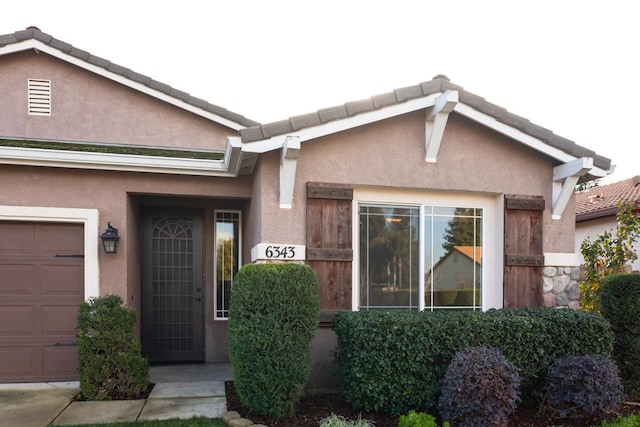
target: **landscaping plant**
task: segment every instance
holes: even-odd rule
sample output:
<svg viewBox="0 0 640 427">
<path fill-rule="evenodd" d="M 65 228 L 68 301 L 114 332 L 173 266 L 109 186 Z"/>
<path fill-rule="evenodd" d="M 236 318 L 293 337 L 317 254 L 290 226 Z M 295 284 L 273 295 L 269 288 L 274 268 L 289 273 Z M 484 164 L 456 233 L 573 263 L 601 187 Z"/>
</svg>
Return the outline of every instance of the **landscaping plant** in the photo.
<svg viewBox="0 0 640 427">
<path fill-rule="evenodd" d="M 319 427 L 374 427 L 374 424 L 370 421 L 359 418 L 356 420 L 351 420 L 341 416 L 332 414 L 330 416 L 323 419 L 319 422 Z"/>
<path fill-rule="evenodd" d="M 593 240 L 585 239 L 581 244 L 581 252 L 585 261 L 585 280 L 580 284 L 581 292 L 580 305 L 583 310 L 600 312 L 600 301 L 602 286 L 605 279 L 612 274 L 624 272 L 625 266 L 638 258 L 637 253 L 633 250 L 633 246 L 640 237 L 640 215 L 638 215 L 638 209 L 635 204 L 628 202 L 619 202 L 616 218 L 618 223 L 617 229 L 614 233 L 610 231 L 605 231 Z"/>
<path fill-rule="evenodd" d="M 418 412 L 411 410 L 408 414 L 400 416 L 399 420 L 398 427 L 439 427 L 434 417 L 427 413 L 422 412 Z M 441 427 L 449 427 L 449 423 L 445 421 Z"/>
<path fill-rule="evenodd" d="M 138 399 L 147 392 L 149 387 L 148 375 L 149 365 L 148 360 L 141 355 L 141 346 L 135 334 L 136 314 L 133 310 L 122 306 L 122 299 L 116 295 L 108 295 L 103 297 L 93 298 L 88 302 L 82 302 L 78 314 L 78 357 L 81 397 L 90 400 Z"/>
<path fill-rule="evenodd" d="M 231 293 L 229 312 L 229 342 L 235 389 L 241 401 L 247 408 L 260 414 L 276 418 L 281 418 L 292 415 L 310 374 L 310 352 L 311 342 L 317 331 L 319 315 L 318 282 L 313 270 L 305 265 L 289 263 L 246 264 L 237 273 Z"/>
<path fill-rule="evenodd" d="M 557 360 L 552 366 L 547 375 L 545 391 L 547 403 L 554 409 L 559 411 L 560 417 L 594 415 L 601 415 L 614 411 L 624 395 L 622 386 L 616 365 L 610 360 L 600 355 L 587 355 L 583 356 L 571 356 Z"/>
<path fill-rule="evenodd" d="M 625 390 L 629 394 L 635 394 L 640 392 L 640 274 L 616 274 L 607 278 L 603 284 L 601 310 L 604 317 L 610 322 L 615 338 L 613 353 L 613 358 L 616 362 L 620 372 Z"/>
<path fill-rule="evenodd" d="M 515 410 L 518 397 L 518 388 L 521 380 L 517 367 L 507 360 L 499 350 L 483 346 L 464 348 L 457 352 L 447 370 L 442 383 L 442 393 L 440 397 L 438 406 L 441 416 L 455 426 L 474 427 L 495 427 L 507 425 L 509 415 Z"/>
<path fill-rule="evenodd" d="M 406 311 L 379 311 L 337 312 L 333 319 L 338 344 L 336 358 L 340 382 L 340 391 L 346 402 L 356 409 L 367 411 L 383 411 L 398 416 L 412 410 L 430 412 L 435 408 L 445 373 L 456 352 L 465 347 L 485 346 L 499 349 L 507 359 L 520 368 L 522 404 L 530 407 L 539 406 L 543 396 L 544 378 L 550 366 L 559 358 L 571 355 L 598 354 L 610 357 L 613 346 L 613 335 L 609 323 L 599 314 L 577 310 L 560 310 L 547 308 L 513 310 L 416 312 Z"/>
</svg>

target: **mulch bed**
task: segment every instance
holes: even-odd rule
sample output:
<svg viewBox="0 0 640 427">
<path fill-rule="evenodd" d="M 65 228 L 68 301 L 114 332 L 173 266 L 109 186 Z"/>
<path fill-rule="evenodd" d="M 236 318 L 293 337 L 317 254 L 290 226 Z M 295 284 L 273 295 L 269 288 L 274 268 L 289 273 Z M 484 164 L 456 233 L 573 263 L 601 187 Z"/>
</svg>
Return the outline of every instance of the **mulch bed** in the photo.
<svg viewBox="0 0 640 427">
<path fill-rule="evenodd" d="M 225 383 L 226 388 L 227 410 L 236 411 L 246 418 L 250 419 L 257 424 L 263 424 L 269 427 L 318 427 L 321 420 L 333 413 L 356 421 L 359 417 L 373 422 L 376 427 L 398 427 L 398 417 L 376 412 L 364 412 L 352 409 L 339 394 L 320 394 L 305 396 L 301 399 L 297 407 L 296 415 L 292 418 L 278 420 L 252 413 L 243 406 L 236 394 L 232 380 Z M 526 427 L 546 427 L 550 426 L 563 427 L 576 427 L 600 425 L 604 418 L 579 419 L 559 418 L 550 411 L 531 410 L 519 408 L 510 418 L 509 426 Z M 606 417 L 607 421 L 614 419 L 619 415 L 629 415 L 640 412 L 640 405 L 622 403 L 616 412 Z M 640 402 L 640 396 L 635 396 L 631 399 L 626 400 L 632 402 Z"/>
</svg>

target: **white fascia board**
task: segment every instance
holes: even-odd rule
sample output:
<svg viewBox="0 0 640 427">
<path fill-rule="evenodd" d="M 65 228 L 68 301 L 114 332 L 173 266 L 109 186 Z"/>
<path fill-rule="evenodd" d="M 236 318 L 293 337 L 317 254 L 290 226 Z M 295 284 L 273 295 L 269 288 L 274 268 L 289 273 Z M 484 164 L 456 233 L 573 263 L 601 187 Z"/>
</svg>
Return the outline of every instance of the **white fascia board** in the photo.
<svg viewBox="0 0 640 427">
<path fill-rule="evenodd" d="M 551 146 L 545 142 L 537 138 L 531 136 L 521 131 L 501 122 L 490 116 L 480 112 L 465 104 L 458 103 L 453 110 L 458 113 L 484 125 L 494 130 L 518 141 L 534 149 L 560 161 L 566 163 L 577 159 L 578 157 L 569 154 L 557 148 Z M 594 167 L 592 173 L 597 174 L 602 173 L 606 175 L 607 171 Z"/>
<path fill-rule="evenodd" d="M 200 176 L 234 176 L 241 156 L 237 155 L 238 150 L 228 149 L 225 160 L 188 159 L 154 156 L 130 155 L 106 153 L 91 153 L 60 150 L 13 147 L 0 147 L 0 164 L 6 164 L 91 169 L 140 172 L 195 175 Z M 235 158 L 236 165 L 232 164 Z"/>
<path fill-rule="evenodd" d="M 275 136 L 271 138 L 243 144 L 243 152 L 262 153 L 282 148 L 287 137 L 292 136 L 299 137 L 300 142 L 304 142 L 357 127 L 369 124 L 393 117 L 434 106 L 436 100 L 442 93 L 436 93 L 428 96 L 381 108 L 377 110 L 355 115 L 351 117 L 329 122 L 316 126 L 306 128 L 286 134 Z"/>
<path fill-rule="evenodd" d="M 245 127 L 235 122 L 197 107 L 136 82 L 130 79 L 89 63 L 81 59 L 72 56 L 39 41 L 34 39 L 25 41 L 13 44 L 0 49 L 0 55 L 18 52 L 33 49 L 43 52 L 111 80 L 153 97 L 187 111 L 210 120 L 237 131 Z"/>
</svg>

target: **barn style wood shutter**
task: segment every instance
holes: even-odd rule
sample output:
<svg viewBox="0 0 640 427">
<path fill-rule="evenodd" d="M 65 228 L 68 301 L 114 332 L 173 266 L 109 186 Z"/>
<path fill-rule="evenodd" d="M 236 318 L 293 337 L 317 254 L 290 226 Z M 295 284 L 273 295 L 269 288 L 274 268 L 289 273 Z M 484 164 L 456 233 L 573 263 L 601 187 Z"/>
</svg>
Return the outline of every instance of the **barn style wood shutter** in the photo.
<svg viewBox="0 0 640 427">
<path fill-rule="evenodd" d="M 350 310 L 352 295 L 352 262 L 353 258 L 352 239 L 352 209 L 353 189 L 351 185 L 341 184 L 313 183 L 307 183 L 307 225 L 306 258 L 308 263 L 316 273 L 320 284 L 320 294 L 321 322 L 330 321 L 333 312 L 341 310 Z"/>
<path fill-rule="evenodd" d="M 545 200 L 539 196 L 525 196 L 505 195 L 504 264 L 503 300 L 505 309 L 532 307 L 539 307 L 543 305 L 542 292 L 542 271 L 544 263 L 543 245 L 543 215 L 545 207 Z"/>
</svg>

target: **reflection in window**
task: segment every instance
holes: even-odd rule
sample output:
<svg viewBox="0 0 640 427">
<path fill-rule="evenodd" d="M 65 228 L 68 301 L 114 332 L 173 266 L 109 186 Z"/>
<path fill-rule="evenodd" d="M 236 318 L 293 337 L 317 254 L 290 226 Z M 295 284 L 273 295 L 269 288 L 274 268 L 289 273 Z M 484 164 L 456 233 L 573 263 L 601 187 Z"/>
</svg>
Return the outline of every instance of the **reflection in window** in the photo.
<svg viewBox="0 0 640 427">
<path fill-rule="evenodd" d="M 413 207 L 360 206 L 360 304 L 361 308 L 403 308 L 418 309 L 419 261 L 419 236 L 418 232 L 419 209 Z"/>
<path fill-rule="evenodd" d="M 229 298 L 234 277 L 238 270 L 240 261 L 240 212 L 234 211 L 216 211 L 215 216 L 216 220 L 215 231 L 216 246 L 215 249 L 215 273 L 216 280 L 215 287 L 216 291 L 215 296 L 215 319 L 228 319 Z"/>
<path fill-rule="evenodd" d="M 479 208 L 446 207 L 436 206 L 394 206 L 361 204 L 359 208 L 360 231 L 359 236 L 359 274 L 360 282 L 359 309 L 397 308 L 430 310 L 444 308 L 467 309 L 480 309 L 482 305 L 482 232 L 483 211 Z M 422 267 L 423 278 L 420 273 Z"/>
<path fill-rule="evenodd" d="M 482 272 L 482 209 L 468 208 L 454 208 L 432 207 L 426 206 L 424 214 L 425 268 L 425 308 L 481 308 Z"/>
</svg>

